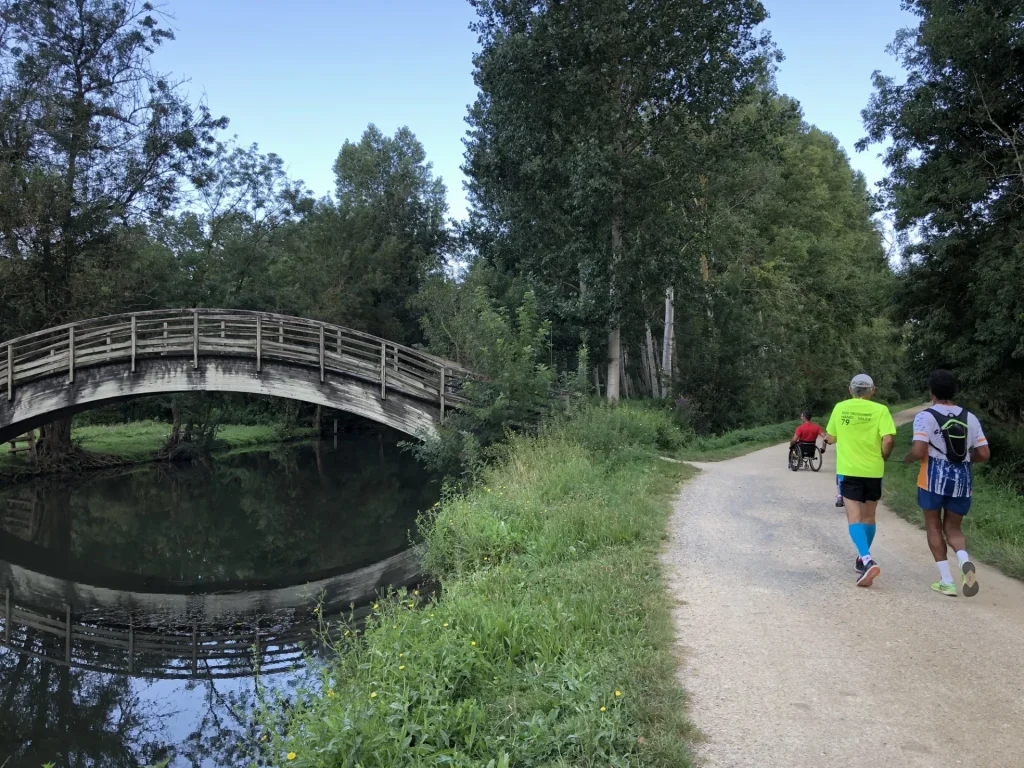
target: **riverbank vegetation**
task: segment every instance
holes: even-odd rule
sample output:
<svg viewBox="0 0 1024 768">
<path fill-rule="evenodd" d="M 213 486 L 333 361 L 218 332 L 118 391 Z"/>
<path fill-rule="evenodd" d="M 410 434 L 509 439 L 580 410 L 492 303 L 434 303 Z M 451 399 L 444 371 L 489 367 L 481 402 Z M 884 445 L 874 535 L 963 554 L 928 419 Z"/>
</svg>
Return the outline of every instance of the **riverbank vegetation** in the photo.
<svg viewBox="0 0 1024 768">
<path fill-rule="evenodd" d="M 92 456 L 100 460 L 97 466 L 102 466 L 105 459 L 108 466 L 146 463 L 167 457 L 162 452 L 168 442 L 172 428 L 172 424 L 155 421 L 135 421 L 128 423 L 73 426 L 71 434 L 73 443 Z M 227 424 L 219 426 L 214 440 L 210 447 L 211 452 L 218 453 L 319 437 L 319 431 L 313 428 L 293 427 L 286 428 L 279 425 L 248 425 Z M 26 450 L 11 454 L 6 444 L 0 447 L 0 481 L 33 475 L 41 469 Z"/>
<path fill-rule="evenodd" d="M 684 698 L 675 678 L 669 595 L 664 592 L 658 557 L 675 490 L 692 469 L 657 457 L 678 447 L 683 437 L 668 413 L 626 404 L 620 408 L 593 407 L 545 426 L 536 437 L 512 437 L 500 459 L 482 471 L 478 486 L 448 498 L 421 518 L 427 572 L 441 585 L 437 599 L 413 610 L 415 595 L 382 600 L 365 632 L 344 638 L 333 661 L 323 668 L 320 685 L 284 708 L 269 702 L 261 717 L 270 760 L 298 766 L 451 764 L 455 766 L 572 765 L 688 765 L 692 730 L 686 719 Z"/>
</svg>

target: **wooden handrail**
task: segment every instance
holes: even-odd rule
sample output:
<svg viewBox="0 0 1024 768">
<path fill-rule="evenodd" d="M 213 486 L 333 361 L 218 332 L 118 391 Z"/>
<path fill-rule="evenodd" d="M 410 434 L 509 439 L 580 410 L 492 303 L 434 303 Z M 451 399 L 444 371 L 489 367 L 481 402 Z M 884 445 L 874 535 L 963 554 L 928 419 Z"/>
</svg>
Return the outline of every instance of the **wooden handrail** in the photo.
<svg viewBox="0 0 1024 768">
<path fill-rule="evenodd" d="M 337 638 L 346 624 L 351 621 L 358 625 L 370 612 L 368 605 L 330 617 L 325 639 L 320 621 L 299 620 L 273 630 L 227 631 L 212 627 L 203 632 L 195 625 L 175 631 L 137 628 L 132 621 L 126 626 L 104 626 L 75 620 L 68 605 L 61 616 L 44 613 L 14 602 L 10 588 L 4 590 L 0 607 L 0 647 L 62 666 L 91 671 L 134 675 L 156 679 L 212 679 L 252 676 L 255 648 L 262 674 L 287 671 L 302 663 L 306 657 L 309 643 Z M 35 647 L 33 635 L 51 637 L 51 643 Z"/>
<path fill-rule="evenodd" d="M 267 362 L 276 361 L 315 369 L 323 382 L 332 374 L 357 378 L 379 387 L 381 400 L 392 390 L 435 404 L 442 419 L 446 408 L 466 402 L 459 394 L 464 382 L 474 375 L 433 355 L 362 332 L 314 320 L 255 311 L 191 308 L 140 312 L 89 319 L 31 333 L 0 344 L 0 387 L 6 386 L 8 400 L 12 400 L 19 385 L 63 373 L 71 385 L 79 369 L 114 364 L 128 364 L 134 373 L 138 361 L 150 358 L 191 358 L 194 368 L 204 359 L 224 357 L 251 359 L 258 375 Z"/>
</svg>

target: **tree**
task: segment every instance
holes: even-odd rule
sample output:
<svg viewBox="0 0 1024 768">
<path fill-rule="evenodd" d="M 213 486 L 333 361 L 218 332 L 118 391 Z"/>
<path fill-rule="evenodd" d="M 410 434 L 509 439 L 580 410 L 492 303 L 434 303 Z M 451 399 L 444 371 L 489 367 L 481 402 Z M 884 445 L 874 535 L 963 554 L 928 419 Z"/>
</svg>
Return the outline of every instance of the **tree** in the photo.
<svg viewBox="0 0 1024 768">
<path fill-rule="evenodd" d="M 76 319 L 91 312 L 96 303 L 85 279 L 91 270 L 116 259 L 133 224 L 173 207 L 183 178 L 200 186 L 206 179 L 201 164 L 213 154 L 213 131 L 226 125 L 225 119 L 214 119 L 205 107 L 188 105 L 173 82 L 152 70 L 150 60 L 157 47 L 174 36 L 160 22 L 151 4 L 127 0 L 0 0 L 0 280 L 17 299 L 13 329 L 31 330 Z M 43 453 L 57 459 L 70 449 L 70 424 L 63 420 L 43 429 Z"/>
<path fill-rule="evenodd" d="M 321 200 L 302 227 L 291 232 L 287 248 L 290 255 L 275 266 L 275 281 L 283 290 L 282 301 L 303 314 L 408 343 L 418 342 L 421 338 L 418 316 L 409 304 L 429 275 L 441 269 L 450 240 L 445 222 L 446 190 L 441 179 L 435 177 L 422 145 L 408 128 L 400 128 L 392 138 L 370 124 L 358 143 L 346 141 L 336 160 L 337 202 Z"/>
<path fill-rule="evenodd" d="M 919 17 L 918 27 L 901 30 L 890 48 L 908 74 L 905 84 L 875 73 L 876 91 L 863 115 L 868 134 L 858 148 L 890 140 L 883 157 L 891 173 L 881 189 L 904 241 L 903 270 L 900 281 L 900 308 L 911 329 L 912 356 L 921 372 L 938 365 L 958 369 L 961 378 L 1003 418 L 1019 421 L 1024 415 L 1024 304 L 1018 286 L 1024 283 L 1024 115 L 1024 40 L 1020 36 L 1021 16 L 1019 4 L 997 0 L 906 0 L 903 5 Z"/>
<path fill-rule="evenodd" d="M 676 0 L 672 2 L 605 0 L 584 3 L 472 0 L 479 18 L 474 26 L 483 49 L 475 58 L 475 79 L 482 92 L 470 113 L 466 161 L 476 222 L 488 235 L 480 242 L 483 255 L 494 263 L 528 276 L 546 307 L 584 333 L 605 334 L 608 340 L 607 395 L 619 399 L 622 316 L 648 296 L 662 296 L 671 285 L 678 250 L 671 247 L 678 233 L 661 225 L 671 220 L 664 212 L 684 191 L 687 139 L 705 129 L 729 110 L 765 71 L 769 40 L 754 30 L 767 16 L 758 0 Z"/>
</svg>

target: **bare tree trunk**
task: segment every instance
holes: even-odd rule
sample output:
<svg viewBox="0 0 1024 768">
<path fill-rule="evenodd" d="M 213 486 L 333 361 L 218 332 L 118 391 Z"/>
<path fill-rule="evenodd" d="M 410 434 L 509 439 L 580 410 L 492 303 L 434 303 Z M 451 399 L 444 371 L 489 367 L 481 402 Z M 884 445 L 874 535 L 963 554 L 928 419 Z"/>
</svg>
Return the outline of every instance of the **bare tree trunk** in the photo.
<svg viewBox="0 0 1024 768">
<path fill-rule="evenodd" d="M 670 396 L 672 387 L 672 382 L 674 347 L 674 288 L 670 287 L 666 290 L 664 331 L 662 351 L 661 376 L 661 396 L 664 400 Z"/>
<path fill-rule="evenodd" d="M 318 435 L 322 434 L 323 427 L 322 422 L 322 410 L 319 404 L 315 406 L 314 421 L 314 427 Z"/>
<path fill-rule="evenodd" d="M 660 382 L 660 371 L 657 360 L 652 332 L 649 322 L 645 326 L 646 334 L 645 343 L 645 366 L 647 370 L 647 380 L 648 392 L 652 398 L 657 398 L 662 396 Z"/>
<path fill-rule="evenodd" d="M 621 375 L 620 354 L 621 350 L 620 335 L 620 329 L 617 327 L 609 332 L 608 347 L 608 357 L 606 387 L 607 401 L 617 403 L 620 399 L 620 379 Z"/>
<path fill-rule="evenodd" d="M 621 354 L 621 337 L 619 319 L 618 298 L 616 294 L 615 275 L 621 254 L 622 242 L 622 216 L 617 210 L 612 220 L 611 242 L 612 250 L 611 280 L 612 324 L 608 339 L 608 367 L 606 385 L 607 398 L 609 402 L 618 402 L 620 398 Z"/>
</svg>

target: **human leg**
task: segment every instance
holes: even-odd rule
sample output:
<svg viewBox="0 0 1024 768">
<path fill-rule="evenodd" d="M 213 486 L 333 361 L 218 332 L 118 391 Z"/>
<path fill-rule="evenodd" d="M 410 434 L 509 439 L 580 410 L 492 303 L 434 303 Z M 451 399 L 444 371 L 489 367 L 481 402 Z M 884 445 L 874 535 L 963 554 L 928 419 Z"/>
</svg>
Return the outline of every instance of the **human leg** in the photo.
<svg viewBox="0 0 1024 768">
<path fill-rule="evenodd" d="M 857 570 L 859 575 L 857 583 L 862 586 L 870 586 L 875 578 L 880 574 L 880 569 L 871 556 L 870 548 L 874 535 L 877 504 L 881 494 L 881 480 L 876 478 L 860 478 L 844 477 L 842 487 L 847 513 L 849 534 L 858 552 Z"/>
<path fill-rule="evenodd" d="M 966 538 L 962 531 L 962 524 L 964 516 L 969 508 L 970 502 L 969 497 L 964 505 L 963 500 L 955 499 L 948 500 L 949 505 L 963 510 L 962 513 L 953 511 L 947 507 L 944 511 L 943 520 L 943 531 L 947 542 L 956 551 L 958 562 L 962 577 L 961 590 L 965 597 L 972 597 L 977 595 L 979 591 L 975 565 L 970 561 L 966 548 Z"/>
<path fill-rule="evenodd" d="M 932 584 L 933 590 L 949 596 L 957 596 L 948 560 L 948 550 L 946 540 L 943 532 L 942 515 L 942 509 L 923 509 L 928 544 L 940 575 L 940 581 Z"/>
</svg>

